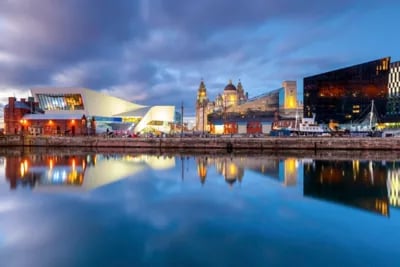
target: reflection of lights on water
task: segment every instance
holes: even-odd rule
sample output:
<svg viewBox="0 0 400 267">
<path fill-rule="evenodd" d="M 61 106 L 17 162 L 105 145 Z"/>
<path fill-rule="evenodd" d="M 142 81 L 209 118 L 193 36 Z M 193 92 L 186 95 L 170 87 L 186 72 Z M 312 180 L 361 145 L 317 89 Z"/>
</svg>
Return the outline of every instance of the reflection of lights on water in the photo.
<svg viewBox="0 0 400 267">
<path fill-rule="evenodd" d="M 284 184 L 287 185 L 292 185 L 296 184 L 297 179 L 298 167 L 298 160 L 294 158 L 287 158 L 284 162 Z"/>
<path fill-rule="evenodd" d="M 381 212 L 381 214 L 386 215 L 388 215 L 388 206 L 386 202 L 381 200 L 377 200 L 379 199 L 375 200 L 375 209 Z"/>
<path fill-rule="evenodd" d="M 25 174 L 29 173 L 28 172 L 28 161 L 25 159 L 22 163 L 21 161 L 20 168 L 20 174 L 21 178 L 24 178 Z"/>
<path fill-rule="evenodd" d="M 353 172 L 353 180 L 355 181 L 357 178 L 357 176 L 359 172 L 359 167 L 360 169 L 359 162 L 360 164 L 359 160 L 354 160 L 353 162 L 352 160 Z"/>
<path fill-rule="evenodd" d="M 387 185 L 389 196 L 389 201 L 390 205 L 395 206 L 400 206 L 400 178 L 399 171 L 393 171 L 391 170 L 388 172 Z"/>
<path fill-rule="evenodd" d="M 24 164 L 21 162 L 20 167 L 20 174 L 21 178 L 24 178 L 25 172 Z"/>
</svg>

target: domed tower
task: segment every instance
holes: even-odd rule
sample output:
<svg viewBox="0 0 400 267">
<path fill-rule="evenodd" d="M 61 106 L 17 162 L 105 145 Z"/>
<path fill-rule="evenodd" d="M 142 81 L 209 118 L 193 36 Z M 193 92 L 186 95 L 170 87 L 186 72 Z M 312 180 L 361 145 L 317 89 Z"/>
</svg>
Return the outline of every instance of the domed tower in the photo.
<svg viewBox="0 0 400 267">
<path fill-rule="evenodd" d="M 198 175 L 200 179 L 201 184 L 204 184 L 206 180 L 207 174 L 207 165 L 208 167 L 207 161 L 207 157 L 203 158 L 204 157 L 201 157 L 197 159 L 197 169 Z"/>
<path fill-rule="evenodd" d="M 207 108 L 209 100 L 208 100 L 206 87 L 203 80 L 201 80 L 201 82 L 199 86 L 197 94 L 196 107 L 196 130 L 204 132 L 207 131 L 207 118 L 208 112 Z"/>
<path fill-rule="evenodd" d="M 225 108 L 232 106 L 236 106 L 238 103 L 238 93 L 236 87 L 233 85 L 231 79 L 228 84 L 225 86 L 223 94 L 223 99 L 224 103 L 223 103 Z"/>
<path fill-rule="evenodd" d="M 244 91 L 243 87 L 240 80 L 239 81 L 237 87 L 238 100 L 238 104 L 242 104 L 246 102 L 247 100 L 247 95 Z"/>
<path fill-rule="evenodd" d="M 207 92 L 207 90 L 205 84 L 203 80 L 201 80 L 198 90 L 197 95 L 197 104 L 201 103 L 205 101 L 208 101 Z"/>
<path fill-rule="evenodd" d="M 240 167 L 234 162 L 232 160 L 228 161 L 228 159 L 225 159 L 224 162 L 222 173 L 224 177 L 226 182 L 231 186 L 237 181 L 240 182 L 242 181 L 244 174 L 244 169 L 241 167 Z"/>
</svg>

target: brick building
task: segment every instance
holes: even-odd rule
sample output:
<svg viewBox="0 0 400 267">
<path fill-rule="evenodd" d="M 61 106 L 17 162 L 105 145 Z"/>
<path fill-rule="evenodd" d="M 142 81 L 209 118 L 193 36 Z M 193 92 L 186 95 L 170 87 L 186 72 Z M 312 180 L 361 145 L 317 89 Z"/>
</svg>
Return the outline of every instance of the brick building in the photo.
<svg viewBox="0 0 400 267">
<path fill-rule="evenodd" d="M 8 97 L 8 104 L 4 108 L 4 122 L 5 126 L 4 131 L 7 134 L 17 134 L 22 133 L 27 130 L 26 125 L 24 125 L 22 118 L 27 114 L 39 113 L 43 113 L 43 111 L 39 109 L 39 106 L 37 102 L 34 102 L 33 98 L 29 97 L 28 100 L 22 97 L 19 101 L 14 97 Z"/>
<path fill-rule="evenodd" d="M 96 127 L 94 117 L 90 121 L 83 115 L 76 115 L 72 116 L 68 114 L 47 114 L 39 107 L 39 103 L 34 101 L 34 97 L 29 97 L 28 100 L 22 97 L 19 101 L 14 97 L 9 97 L 8 103 L 4 108 L 4 133 L 9 134 L 54 135 L 80 135 L 95 134 L 95 129 Z"/>
</svg>

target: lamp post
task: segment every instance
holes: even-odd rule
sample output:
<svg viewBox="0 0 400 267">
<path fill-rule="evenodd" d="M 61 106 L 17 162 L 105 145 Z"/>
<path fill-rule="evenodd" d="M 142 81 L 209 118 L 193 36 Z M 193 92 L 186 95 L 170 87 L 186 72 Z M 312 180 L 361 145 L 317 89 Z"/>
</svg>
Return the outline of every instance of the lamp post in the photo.
<svg viewBox="0 0 400 267">
<path fill-rule="evenodd" d="M 181 139 L 183 136 L 183 111 L 184 113 L 183 100 L 181 103 Z"/>
<path fill-rule="evenodd" d="M 226 113 L 227 109 L 226 104 L 227 106 L 226 101 L 226 97 L 224 97 L 223 104 L 223 133 L 226 134 L 227 132 L 226 128 L 226 124 L 227 114 Z"/>
<path fill-rule="evenodd" d="M 203 115 L 202 118 L 203 120 L 202 127 L 203 125 L 202 130 L 202 134 L 204 137 L 205 129 L 205 102 L 203 99 L 202 104 L 202 111 Z"/>
</svg>

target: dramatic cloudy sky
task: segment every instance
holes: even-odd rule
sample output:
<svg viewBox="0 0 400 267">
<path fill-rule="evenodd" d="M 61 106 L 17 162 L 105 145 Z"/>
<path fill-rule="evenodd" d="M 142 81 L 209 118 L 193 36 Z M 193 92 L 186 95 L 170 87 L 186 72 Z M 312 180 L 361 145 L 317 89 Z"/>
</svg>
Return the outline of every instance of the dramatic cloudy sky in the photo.
<svg viewBox="0 0 400 267">
<path fill-rule="evenodd" d="M 179 106 L 182 101 L 188 112 L 193 111 L 195 95 L 202 77 L 212 100 L 231 78 L 235 84 L 240 79 L 251 97 L 280 87 L 282 80 L 297 80 L 302 91 L 302 77 L 391 55 L 393 61 L 400 60 L 400 35 L 398 15 L 400 8 L 400 1 L 395 0 L 239 0 L 70 0 L 0 0 L 0 102 L 3 106 L 9 96 L 28 97 L 30 88 L 38 86 L 77 86 L 90 88 L 142 104 L 165 104 Z"/>
</svg>

